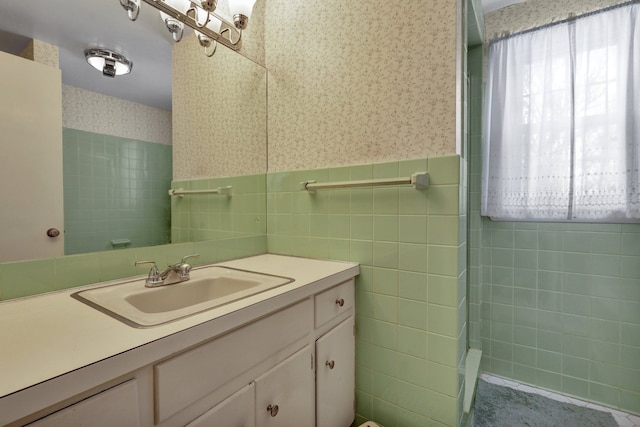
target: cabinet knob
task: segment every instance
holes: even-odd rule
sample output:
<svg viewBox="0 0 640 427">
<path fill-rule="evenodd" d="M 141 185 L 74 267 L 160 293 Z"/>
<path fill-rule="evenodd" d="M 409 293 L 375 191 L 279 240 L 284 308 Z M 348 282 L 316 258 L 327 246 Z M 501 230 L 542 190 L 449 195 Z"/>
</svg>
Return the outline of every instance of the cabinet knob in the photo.
<svg viewBox="0 0 640 427">
<path fill-rule="evenodd" d="M 338 299 L 336 299 L 335 303 L 340 307 L 344 306 L 344 299 L 340 298 Z"/>
<path fill-rule="evenodd" d="M 268 411 L 271 416 L 271 417 L 275 417 L 278 413 L 279 409 L 278 405 L 269 405 L 267 408 L 267 413 Z"/>
<path fill-rule="evenodd" d="M 330 360 L 332 361 L 326 361 L 325 363 L 325 367 L 326 365 L 329 369 L 333 369 L 335 365 L 335 364 L 334 360 Z"/>
<path fill-rule="evenodd" d="M 46 232 L 47 236 L 51 238 L 54 238 L 59 236 L 60 235 L 60 231 L 56 228 L 49 228 Z"/>
</svg>

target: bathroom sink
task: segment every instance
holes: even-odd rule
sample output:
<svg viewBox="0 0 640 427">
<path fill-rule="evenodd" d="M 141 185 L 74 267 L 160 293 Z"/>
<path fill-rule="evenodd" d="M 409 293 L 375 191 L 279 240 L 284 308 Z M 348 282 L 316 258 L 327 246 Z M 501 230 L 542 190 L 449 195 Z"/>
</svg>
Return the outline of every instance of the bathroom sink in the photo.
<svg viewBox="0 0 640 427">
<path fill-rule="evenodd" d="M 73 293 L 72 297 L 117 319 L 131 326 L 144 328 L 163 324 L 218 307 L 293 282 L 291 278 L 219 266 L 192 269 L 190 280 L 175 284 L 151 288 L 146 288 L 144 279 L 85 290 Z"/>
</svg>

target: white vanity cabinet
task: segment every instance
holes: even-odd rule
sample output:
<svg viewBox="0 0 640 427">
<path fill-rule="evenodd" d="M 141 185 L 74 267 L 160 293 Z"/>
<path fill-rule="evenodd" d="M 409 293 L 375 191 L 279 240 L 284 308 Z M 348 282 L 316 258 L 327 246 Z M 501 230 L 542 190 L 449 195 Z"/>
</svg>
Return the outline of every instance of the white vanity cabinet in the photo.
<svg viewBox="0 0 640 427">
<path fill-rule="evenodd" d="M 349 273 L 323 278 L 237 310 L 161 337 L 152 341 L 0 398 L 0 425 L 47 427 L 66 426 L 187 427 L 348 427 L 355 419 L 354 406 L 354 267 L 348 264 Z M 119 327 L 111 321 L 109 327 Z"/>
<path fill-rule="evenodd" d="M 312 321 L 312 300 L 306 299 L 295 304 L 196 347 L 183 352 L 154 365 L 154 386 L 155 424 L 163 427 L 183 426 L 195 417 L 218 403 L 252 381 L 256 382 L 257 396 L 261 388 L 257 379 L 299 350 L 308 346 L 308 335 L 313 330 Z M 305 363 L 312 375 L 312 369 L 309 365 L 311 360 L 311 355 L 308 351 L 309 360 Z M 313 389 L 308 394 L 313 395 Z M 281 367 L 280 372 L 286 371 Z"/>
</svg>

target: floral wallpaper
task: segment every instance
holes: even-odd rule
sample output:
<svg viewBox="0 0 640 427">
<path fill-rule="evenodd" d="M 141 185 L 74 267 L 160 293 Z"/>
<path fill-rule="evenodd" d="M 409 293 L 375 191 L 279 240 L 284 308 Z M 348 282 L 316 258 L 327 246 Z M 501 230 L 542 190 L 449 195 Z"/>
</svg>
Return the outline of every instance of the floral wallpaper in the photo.
<svg viewBox="0 0 640 427">
<path fill-rule="evenodd" d="M 62 115 L 63 127 L 125 138 L 171 145 L 172 141 L 172 112 L 159 109 L 67 85 L 62 85 Z"/>
<path fill-rule="evenodd" d="M 268 106 L 269 171 L 279 171 L 446 155 L 456 153 L 456 2 L 448 0 L 408 0 L 391 4 L 378 0 L 363 2 L 348 2 L 333 0 L 320 2 L 277 0 L 268 0 L 266 5 L 265 54 L 269 75 Z"/>
<path fill-rule="evenodd" d="M 553 0 L 529 0 L 524 2 L 495 11 L 485 16 L 485 33 L 487 41 L 496 38 L 503 32 L 513 33 L 537 27 L 565 19 L 572 13 L 579 15 L 628 1 L 629 0 L 565 0 L 561 1 Z"/>
<path fill-rule="evenodd" d="M 213 57 L 207 57 L 192 34 L 173 47 L 173 180 L 182 180 L 266 173 L 266 70 L 255 62 L 223 46 L 219 46 Z"/>
</svg>

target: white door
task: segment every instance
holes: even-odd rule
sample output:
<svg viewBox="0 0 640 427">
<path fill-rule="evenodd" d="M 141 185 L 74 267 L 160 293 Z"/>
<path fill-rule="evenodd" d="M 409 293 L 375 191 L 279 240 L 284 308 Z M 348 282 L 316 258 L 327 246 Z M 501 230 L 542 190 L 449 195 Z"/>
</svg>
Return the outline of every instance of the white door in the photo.
<svg viewBox="0 0 640 427">
<path fill-rule="evenodd" d="M 62 152 L 61 82 L 61 73 L 58 69 L 5 53 L 0 52 L 0 170 L 0 262 L 60 256 L 64 254 Z M 47 234 L 48 229 L 59 229 L 59 236 L 50 238 Z"/>
</svg>

